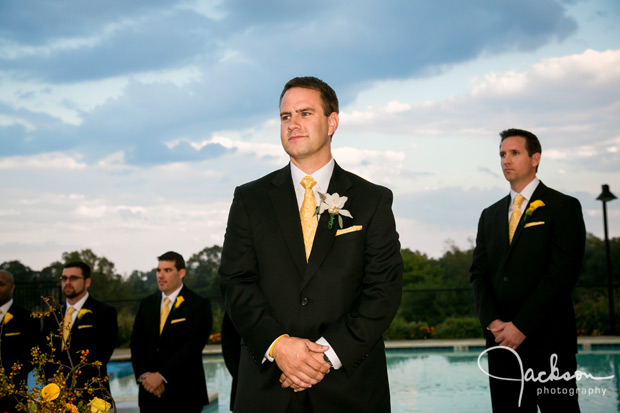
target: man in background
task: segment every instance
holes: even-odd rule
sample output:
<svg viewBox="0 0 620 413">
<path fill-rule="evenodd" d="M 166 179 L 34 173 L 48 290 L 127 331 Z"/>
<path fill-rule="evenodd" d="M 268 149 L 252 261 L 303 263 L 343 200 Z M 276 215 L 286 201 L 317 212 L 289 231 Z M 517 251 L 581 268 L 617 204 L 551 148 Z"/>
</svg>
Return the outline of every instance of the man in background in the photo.
<svg viewBox="0 0 620 413">
<path fill-rule="evenodd" d="M 13 365 L 22 365 L 16 372 L 12 381 L 18 391 L 26 382 L 28 374 L 32 369 L 31 358 L 31 349 L 38 344 L 40 328 L 39 320 L 31 317 L 31 312 L 15 304 L 13 298 L 13 293 L 15 289 L 14 277 L 10 272 L 0 269 L 0 352 L 1 366 L 4 370 L 4 376 L 8 378 L 14 370 Z M 8 395 L 0 399 L 0 412 L 9 412 L 16 411 L 17 398 Z"/>
<path fill-rule="evenodd" d="M 523 363 L 523 372 L 531 368 L 536 378 L 541 373 L 550 374 L 552 356 L 557 358 L 558 375 L 575 375 L 577 345 L 575 315 L 570 295 L 580 272 L 585 246 L 585 228 L 580 204 L 578 200 L 547 187 L 536 176 L 541 157 L 542 148 L 537 137 L 527 130 L 509 129 L 501 133 L 500 157 L 502 170 L 510 185 L 510 194 L 484 210 L 480 218 L 470 274 L 470 280 L 488 347 L 503 346 L 488 352 L 489 374 L 503 378 L 522 378 L 517 357 L 509 349 L 514 350 Z M 575 379 L 540 382 L 526 381 L 522 397 L 520 397 L 521 382 L 489 378 L 493 412 L 537 412 L 537 405 L 542 412 L 579 412 Z"/>
<path fill-rule="evenodd" d="M 181 255 L 172 250 L 158 257 L 157 280 L 160 291 L 145 298 L 141 302 L 134 323 L 131 339 L 131 353 L 134 373 L 139 384 L 139 401 L 140 411 L 146 413 L 169 412 L 181 410 L 188 413 L 199 412 L 209 403 L 206 383 L 202 360 L 202 352 L 207 342 L 212 326 L 212 317 L 210 301 L 198 295 L 182 284 L 186 273 L 185 261 Z"/>
<path fill-rule="evenodd" d="M 84 389 L 91 379 L 96 378 L 104 379 L 107 375 L 107 365 L 116 346 L 118 334 L 118 326 L 116 309 L 94 298 L 89 294 L 88 290 L 92 282 L 90 265 L 80 261 L 65 263 L 62 273 L 61 284 L 63 293 L 66 298 L 65 304 L 61 309 L 59 317 L 62 323 L 62 335 L 58 334 L 59 327 L 56 318 L 49 316 L 44 319 L 42 351 L 49 349 L 49 343 L 46 337 L 52 337 L 53 351 L 54 358 L 65 366 L 76 365 L 80 363 L 84 351 L 88 352 L 86 363 L 100 362 L 102 367 L 89 366 L 82 368 L 77 377 L 75 389 Z M 102 384 L 103 388 L 96 386 L 93 395 L 101 398 L 109 395 L 109 383 L 106 379 Z M 57 367 L 49 364 L 45 367 L 46 379 L 50 380 L 57 372 Z M 84 393 L 82 399 L 90 400 L 92 398 L 88 393 Z M 67 366 L 60 373 L 66 374 Z M 71 380 L 67 378 L 66 382 L 71 384 Z"/>
</svg>

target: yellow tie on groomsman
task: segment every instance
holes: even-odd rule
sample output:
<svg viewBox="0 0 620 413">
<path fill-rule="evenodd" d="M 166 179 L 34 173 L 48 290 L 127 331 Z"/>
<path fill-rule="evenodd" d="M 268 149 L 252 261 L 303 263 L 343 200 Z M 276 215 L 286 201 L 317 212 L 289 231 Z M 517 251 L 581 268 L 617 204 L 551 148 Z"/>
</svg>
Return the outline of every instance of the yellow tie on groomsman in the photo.
<svg viewBox="0 0 620 413">
<path fill-rule="evenodd" d="M 521 206 L 525 199 L 526 198 L 519 194 L 515 196 L 513 203 L 514 207 L 510 218 L 509 225 L 509 243 L 511 244 L 518 225 L 522 210 L 521 211 Z"/>
<path fill-rule="evenodd" d="M 166 297 L 165 299 L 164 297 L 164 303 L 160 316 L 160 335 L 162 332 L 165 324 L 170 311 L 169 305 L 170 303 L 170 299 Z"/>
<path fill-rule="evenodd" d="M 63 351 L 66 347 L 66 344 L 68 340 L 71 328 L 71 326 L 73 315 L 76 310 L 74 307 L 69 307 L 66 312 L 63 322 Z"/>
</svg>

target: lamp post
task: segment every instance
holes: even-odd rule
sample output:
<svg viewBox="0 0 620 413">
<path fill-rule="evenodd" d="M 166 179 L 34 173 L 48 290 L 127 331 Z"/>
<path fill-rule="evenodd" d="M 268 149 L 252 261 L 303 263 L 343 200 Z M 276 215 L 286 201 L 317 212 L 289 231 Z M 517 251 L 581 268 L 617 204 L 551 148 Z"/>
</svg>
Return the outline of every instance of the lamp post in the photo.
<svg viewBox="0 0 620 413">
<path fill-rule="evenodd" d="M 612 279 L 611 266 L 610 250 L 608 234 L 607 214 L 606 203 L 615 199 L 617 197 L 611 193 L 607 184 L 602 184 L 602 193 L 596 199 L 602 201 L 603 207 L 604 232 L 605 240 L 606 259 L 608 288 L 608 293 L 610 324 L 610 334 L 616 334 L 615 326 L 616 326 L 615 320 L 614 303 Z"/>
</svg>

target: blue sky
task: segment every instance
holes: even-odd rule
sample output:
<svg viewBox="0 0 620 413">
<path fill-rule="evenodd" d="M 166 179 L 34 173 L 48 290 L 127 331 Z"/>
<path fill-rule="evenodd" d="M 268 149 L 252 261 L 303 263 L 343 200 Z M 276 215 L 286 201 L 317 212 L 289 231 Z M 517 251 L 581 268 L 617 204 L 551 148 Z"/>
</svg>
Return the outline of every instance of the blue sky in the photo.
<svg viewBox="0 0 620 413">
<path fill-rule="evenodd" d="M 539 176 L 547 185 L 577 197 L 583 205 L 587 231 L 603 237 L 601 203 L 595 200 L 605 182 L 620 197 L 620 3 L 612 0 L 458 1 L 377 1 L 300 3 L 279 1 L 14 1 L 0 2 L 0 178 L 5 197 L 0 209 L 0 261 L 17 259 L 37 270 L 61 257 L 62 252 L 90 248 L 114 262 L 121 273 L 153 268 L 158 254 L 173 249 L 188 257 L 206 246 L 221 245 L 234 187 L 282 166 L 288 161 L 279 143 L 278 96 L 285 81 L 297 75 L 315 75 L 333 85 L 341 101 L 340 126 L 333 139 L 334 157 L 341 166 L 395 191 L 394 209 L 402 246 L 440 257 L 449 241 L 465 249 L 472 245 L 480 211 L 507 193 L 509 187 L 499 170 L 498 132 L 511 126 L 531 130 L 541 138 L 543 153 Z M 611 237 L 620 237 L 620 200 L 608 204 Z"/>
</svg>

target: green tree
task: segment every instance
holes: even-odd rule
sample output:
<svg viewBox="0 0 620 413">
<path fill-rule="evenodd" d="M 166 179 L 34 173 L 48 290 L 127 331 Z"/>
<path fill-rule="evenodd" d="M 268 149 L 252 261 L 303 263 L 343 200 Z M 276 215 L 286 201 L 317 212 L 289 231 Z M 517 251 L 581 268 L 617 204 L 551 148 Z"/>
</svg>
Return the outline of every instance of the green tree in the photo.
<svg viewBox="0 0 620 413">
<path fill-rule="evenodd" d="M 99 257 L 91 249 L 87 249 L 79 251 L 67 252 L 62 254 L 62 259 L 64 263 L 76 261 L 81 261 L 87 263 L 91 269 L 91 276 L 92 280 L 89 289 L 89 293 L 100 300 L 110 302 L 120 302 L 131 299 L 131 297 L 120 274 L 116 273 L 115 264 L 104 257 Z"/>
<path fill-rule="evenodd" d="M 211 247 L 206 247 L 198 253 L 192 255 L 187 262 L 187 274 L 184 282 L 187 286 L 201 295 L 210 299 L 213 313 L 213 326 L 212 333 L 220 332 L 224 312 L 222 298 L 219 286 L 219 282 L 217 274 L 221 259 L 221 255 L 222 247 L 215 245 Z"/>
<path fill-rule="evenodd" d="M 33 281 L 37 278 L 38 273 L 30 268 L 31 267 L 26 266 L 19 261 L 14 260 L 12 261 L 3 262 L 0 266 L 0 269 L 10 272 L 13 275 L 15 283 L 25 283 Z"/>
<path fill-rule="evenodd" d="M 221 255 L 222 247 L 215 245 L 211 247 L 206 247 L 199 252 L 192 255 L 187 262 L 187 273 L 184 282 L 187 286 L 199 294 L 212 300 L 217 300 L 221 299 L 221 294 L 217 274 L 221 259 Z"/>
</svg>

